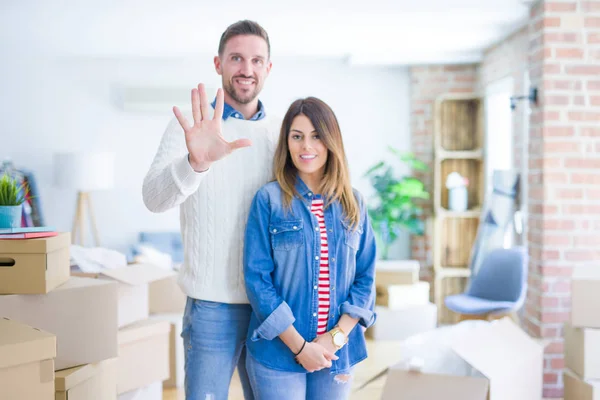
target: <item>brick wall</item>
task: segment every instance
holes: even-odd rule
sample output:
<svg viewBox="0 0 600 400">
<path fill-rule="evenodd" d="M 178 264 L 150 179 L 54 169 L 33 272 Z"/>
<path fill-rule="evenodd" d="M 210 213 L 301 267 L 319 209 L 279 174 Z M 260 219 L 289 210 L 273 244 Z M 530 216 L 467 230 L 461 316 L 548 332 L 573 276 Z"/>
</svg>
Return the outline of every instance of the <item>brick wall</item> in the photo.
<svg viewBox="0 0 600 400">
<path fill-rule="evenodd" d="M 544 396 L 549 397 L 562 397 L 563 342 L 561 324 L 568 320 L 570 307 L 570 275 L 573 267 L 588 264 L 596 265 L 600 259 L 600 185 L 600 1 L 571 0 L 567 1 L 539 1 L 532 9 L 530 23 L 530 56 L 529 60 L 531 83 L 540 88 L 540 105 L 532 110 L 530 124 L 529 168 L 529 244 L 532 269 L 537 272 L 531 281 L 535 292 L 528 304 L 528 313 L 532 316 L 529 328 L 540 336 L 552 340 L 545 357 Z"/>
<path fill-rule="evenodd" d="M 416 67 L 412 69 L 412 103 L 411 118 L 413 151 L 424 160 L 431 163 L 433 155 L 433 104 L 436 96 L 445 92 L 477 90 L 482 95 L 487 84 L 507 76 L 514 77 L 514 95 L 524 94 L 524 71 L 528 69 L 530 82 L 540 90 L 540 105 L 533 107 L 527 122 L 520 102 L 513 114 L 515 153 L 515 167 L 524 172 L 529 229 L 527 239 L 530 253 L 529 288 L 523 323 L 526 330 L 533 336 L 548 339 L 550 343 L 546 350 L 544 369 L 544 397 L 562 397 L 563 340 L 562 324 L 568 320 L 570 307 L 570 274 L 574 266 L 599 263 L 600 254 L 600 1 L 573 0 L 553 1 L 542 0 L 533 5 L 528 26 L 485 52 L 481 65 Z M 429 238 L 413 238 L 412 255 L 429 266 L 431 257 Z M 523 143 L 527 143 L 523 128 L 528 121 L 529 129 L 527 160 L 521 157 Z M 431 184 L 431 174 L 426 174 L 425 181 Z"/>
<path fill-rule="evenodd" d="M 424 181 L 427 188 L 431 193 L 433 182 L 433 142 L 434 138 L 433 125 L 434 120 L 433 109 L 435 100 L 439 95 L 447 93 L 471 93 L 475 91 L 477 80 L 477 69 L 475 65 L 448 65 L 444 66 L 416 66 L 411 68 L 411 130 L 412 150 L 418 158 L 429 164 L 430 170 L 420 176 Z M 411 250 L 412 258 L 421 261 L 423 278 L 427 279 L 430 274 L 430 267 L 432 263 L 430 237 L 432 233 L 430 229 L 427 235 L 419 237 L 412 237 L 411 244 Z M 430 217 L 433 203 L 429 201 L 426 207 L 426 217 Z"/>
</svg>

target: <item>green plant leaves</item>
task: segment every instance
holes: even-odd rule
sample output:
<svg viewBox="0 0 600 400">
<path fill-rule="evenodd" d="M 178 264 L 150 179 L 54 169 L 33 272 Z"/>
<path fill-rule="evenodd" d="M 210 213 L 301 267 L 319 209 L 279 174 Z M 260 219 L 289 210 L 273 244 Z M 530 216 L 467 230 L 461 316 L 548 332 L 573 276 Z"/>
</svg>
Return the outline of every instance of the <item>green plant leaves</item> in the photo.
<svg viewBox="0 0 600 400">
<path fill-rule="evenodd" d="M 0 206 L 16 206 L 20 205 L 25 201 L 27 194 L 27 188 L 25 184 L 18 184 L 17 180 L 10 178 L 9 174 L 4 174 L 0 180 Z"/>
</svg>

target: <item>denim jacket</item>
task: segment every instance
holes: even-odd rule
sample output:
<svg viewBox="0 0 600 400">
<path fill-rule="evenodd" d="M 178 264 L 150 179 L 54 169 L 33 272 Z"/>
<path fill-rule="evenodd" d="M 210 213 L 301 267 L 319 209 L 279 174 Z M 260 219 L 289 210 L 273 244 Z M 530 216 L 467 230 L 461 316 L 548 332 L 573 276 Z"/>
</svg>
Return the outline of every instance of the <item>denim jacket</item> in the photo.
<svg viewBox="0 0 600 400">
<path fill-rule="evenodd" d="M 293 353 L 278 336 L 292 324 L 307 342 L 315 339 L 318 321 L 318 281 L 320 257 L 320 229 L 316 218 L 310 210 L 313 194 L 298 176 L 296 187 L 300 197 L 293 197 L 291 211 L 284 206 L 281 188 L 277 182 L 271 182 L 261 188 L 253 199 L 246 228 L 243 261 L 247 294 L 253 310 L 247 337 L 247 347 L 254 358 L 262 364 L 275 370 L 295 372 L 307 372 L 304 368 L 295 362 Z M 359 324 L 350 332 L 347 344 L 335 354 L 340 358 L 332 363 L 331 373 L 346 373 L 354 365 L 367 357 L 366 344 L 362 327 L 368 328 L 375 322 L 374 303 L 374 283 L 376 252 L 375 240 L 365 206 L 359 193 L 354 191 L 360 207 L 360 222 L 357 229 L 352 229 L 345 220 L 340 202 L 334 202 L 324 210 L 324 215 L 329 247 L 330 311 L 327 330 L 331 330 L 338 322 L 343 313 L 359 320 Z"/>
</svg>

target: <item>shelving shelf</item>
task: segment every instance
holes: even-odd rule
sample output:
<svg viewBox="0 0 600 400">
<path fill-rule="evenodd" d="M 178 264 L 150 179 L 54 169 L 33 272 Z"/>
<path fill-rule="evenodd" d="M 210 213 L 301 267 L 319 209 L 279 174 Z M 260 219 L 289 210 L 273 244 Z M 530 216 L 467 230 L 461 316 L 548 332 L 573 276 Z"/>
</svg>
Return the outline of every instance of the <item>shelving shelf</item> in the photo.
<svg viewBox="0 0 600 400">
<path fill-rule="evenodd" d="M 435 101 L 434 140 L 434 226 L 433 249 L 433 298 L 438 308 L 438 321 L 444 324 L 457 323 L 459 316 L 449 311 L 444 304 L 444 298 L 449 295 L 464 292 L 470 273 L 469 264 L 471 252 L 479 224 L 484 193 L 484 170 L 483 99 L 475 94 L 442 95 Z M 468 211 L 453 211 L 448 208 L 448 192 L 445 186 L 446 177 L 452 172 L 457 172 L 469 179 L 468 194 Z"/>
</svg>

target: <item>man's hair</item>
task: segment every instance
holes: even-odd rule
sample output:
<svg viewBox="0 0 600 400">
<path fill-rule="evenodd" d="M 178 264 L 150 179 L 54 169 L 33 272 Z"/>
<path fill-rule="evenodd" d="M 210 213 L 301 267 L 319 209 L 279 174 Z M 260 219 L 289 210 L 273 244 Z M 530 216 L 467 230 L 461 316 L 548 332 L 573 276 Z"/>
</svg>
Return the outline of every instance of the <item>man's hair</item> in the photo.
<svg viewBox="0 0 600 400">
<path fill-rule="evenodd" d="M 268 35 L 265 29 L 261 27 L 258 23 L 248 20 L 243 20 L 235 23 L 229 26 L 223 33 L 220 40 L 219 44 L 218 53 L 221 57 L 228 41 L 232 38 L 236 36 L 243 35 L 254 35 L 259 37 L 265 40 L 267 44 L 268 48 L 268 55 L 270 58 L 270 43 Z"/>
</svg>

